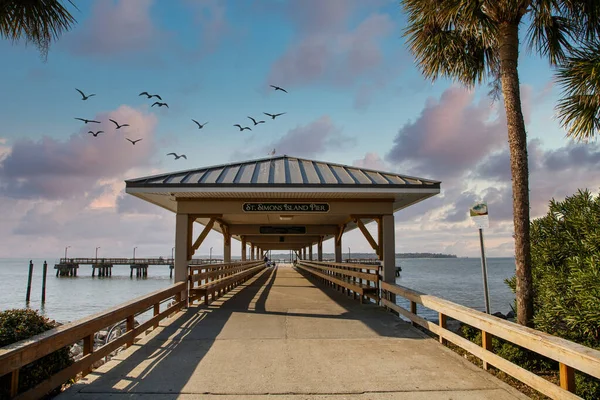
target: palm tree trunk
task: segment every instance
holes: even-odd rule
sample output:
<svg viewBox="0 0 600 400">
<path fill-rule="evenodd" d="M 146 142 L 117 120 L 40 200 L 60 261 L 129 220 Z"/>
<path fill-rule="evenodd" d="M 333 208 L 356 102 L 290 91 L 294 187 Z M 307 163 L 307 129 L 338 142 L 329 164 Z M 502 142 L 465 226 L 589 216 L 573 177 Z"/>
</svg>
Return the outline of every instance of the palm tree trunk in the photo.
<svg viewBox="0 0 600 400">
<path fill-rule="evenodd" d="M 512 178 L 514 227 L 516 270 L 516 285 L 517 319 L 518 324 L 531 326 L 533 315 L 533 297 L 530 244 L 529 197 L 528 170 L 527 138 L 520 96 L 519 79 L 517 66 L 519 46 L 518 23 L 502 24 L 500 29 L 499 46 L 501 81 L 506 113 Z"/>
</svg>

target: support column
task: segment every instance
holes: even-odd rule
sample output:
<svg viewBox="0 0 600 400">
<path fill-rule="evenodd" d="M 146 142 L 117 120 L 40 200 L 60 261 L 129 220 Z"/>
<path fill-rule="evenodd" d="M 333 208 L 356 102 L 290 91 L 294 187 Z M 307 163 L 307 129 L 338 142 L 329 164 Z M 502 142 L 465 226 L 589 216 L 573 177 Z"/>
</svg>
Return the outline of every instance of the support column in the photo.
<svg viewBox="0 0 600 400">
<path fill-rule="evenodd" d="M 383 234 L 383 269 L 382 273 L 384 282 L 395 283 L 395 223 L 394 216 L 390 214 L 382 216 Z"/>
<path fill-rule="evenodd" d="M 245 236 L 242 236 L 241 239 L 241 255 L 242 261 L 246 261 L 247 259 L 247 247 L 246 240 Z"/>
<path fill-rule="evenodd" d="M 231 235 L 230 235 L 228 227 L 224 229 L 225 225 L 222 225 L 223 238 L 224 242 L 224 263 L 230 263 L 231 261 Z"/>
<path fill-rule="evenodd" d="M 309 260 L 313 261 L 313 245 L 312 243 L 309 247 Z"/>
<path fill-rule="evenodd" d="M 251 260 L 255 260 L 256 259 L 255 256 L 255 246 L 253 243 L 251 246 Z"/>
<path fill-rule="evenodd" d="M 189 251 L 191 247 L 192 237 L 192 224 L 188 215 L 188 214 L 178 214 L 176 216 L 175 243 L 174 278 L 174 283 L 184 282 L 188 282 L 188 277 Z M 181 294 L 182 298 L 186 300 L 186 306 L 188 297 L 187 288 Z"/>
<path fill-rule="evenodd" d="M 336 236 L 336 238 L 334 238 L 335 244 L 335 262 L 340 263 L 342 262 L 342 244 L 343 228 L 338 228 L 338 232 Z"/>
<path fill-rule="evenodd" d="M 324 238 L 320 237 L 318 243 L 318 248 L 317 253 L 318 251 L 318 261 L 323 261 L 323 246 L 322 248 L 323 239 Z"/>
</svg>

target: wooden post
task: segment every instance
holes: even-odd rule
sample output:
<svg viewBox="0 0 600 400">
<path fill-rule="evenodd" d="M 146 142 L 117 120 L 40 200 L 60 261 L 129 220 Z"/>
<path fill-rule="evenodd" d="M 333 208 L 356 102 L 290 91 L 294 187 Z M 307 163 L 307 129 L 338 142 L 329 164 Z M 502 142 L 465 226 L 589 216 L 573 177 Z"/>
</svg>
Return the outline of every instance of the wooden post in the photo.
<svg viewBox="0 0 600 400">
<path fill-rule="evenodd" d="M 447 323 L 447 317 L 446 315 L 442 313 L 438 313 L 439 317 L 439 326 L 442 328 L 446 329 Z M 444 345 L 447 344 L 447 340 L 445 339 L 440 335 L 439 338 L 439 342 Z"/>
<path fill-rule="evenodd" d="M 562 363 L 559 363 L 560 383 L 560 387 L 570 392 L 575 393 L 576 386 L 575 381 L 574 369 L 573 368 Z"/>
<path fill-rule="evenodd" d="M 10 392 L 10 396 L 11 398 L 15 397 L 18 393 L 19 385 L 19 369 L 17 369 L 12 371 L 11 376 Z"/>
<path fill-rule="evenodd" d="M 417 315 L 417 303 L 413 301 L 410 301 L 410 312 L 415 315 Z M 411 322 L 412 325 L 416 327 L 418 324 L 414 323 L 416 322 Z"/>
<path fill-rule="evenodd" d="M 30 301 L 31 287 L 33 271 L 33 265 L 34 267 L 32 260 L 30 260 L 29 267 L 28 279 L 26 297 L 26 302 L 29 303 Z"/>
<path fill-rule="evenodd" d="M 493 347 L 492 346 L 492 336 L 489 332 L 482 331 L 482 347 L 488 351 L 492 351 Z M 487 363 L 487 362 L 482 360 L 483 364 L 483 369 L 487 370 L 492 366 Z"/>
<path fill-rule="evenodd" d="M 126 331 L 128 332 L 134 329 L 134 316 L 132 315 L 130 316 L 128 316 L 126 322 Z M 131 339 L 127 341 L 126 346 L 126 347 L 130 347 L 134 342 L 134 338 L 132 337 Z"/>
<path fill-rule="evenodd" d="M 42 293 L 41 302 L 44 303 L 45 303 L 46 293 L 46 287 L 47 267 L 47 263 L 48 262 L 44 261 L 43 266 L 42 286 Z"/>
<path fill-rule="evenodd" d="M 93 353 L 94 349 L 94 335 L 93 333 L 83 338 L 83 356 Z M 92 368 L 91 365 L 90 367 L 82 371 L 84 376 L 91 372 Z"/>
</svg>

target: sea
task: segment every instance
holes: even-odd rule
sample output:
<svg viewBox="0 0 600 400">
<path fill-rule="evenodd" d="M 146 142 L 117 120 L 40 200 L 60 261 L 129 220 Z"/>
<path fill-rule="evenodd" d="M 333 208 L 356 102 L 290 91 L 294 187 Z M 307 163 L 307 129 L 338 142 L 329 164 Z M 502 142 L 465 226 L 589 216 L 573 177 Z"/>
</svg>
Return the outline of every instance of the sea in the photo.
<svg viewBox="0 0 600 400">
<path fill-rule="evenodd" d="M 28 274 L 29 259 L 0 258 L 0 310 L 29 307 L 38 310 L 49 318 L 63 323 L 79 319 L 165 287 L 172 284 L 168 266 L 149 266 L 148 278 L 130 278 L 129 266 L 114 266 L 111 277 L 91 277 L 91 266 L 81 265 L 77 277 L 55 277 L 54 263 L 59 260 L 49 259 L 33 259 L 34 267 L 30 303 L 25 303 Z M 396 280 L 397 284 L 431 295 L 437 296 L 480 311 L 485 311 L 485 307 L 481 263 L 479 258 L 413 258 L 409 259 L 397 259 L 396 263 L 402 267 L 402 271 Z M 491 312 L 500 312 L 507 314 L 514 302 L 514 295 L 504 281 L 515 274 L 515 258 L 488 258 L 488 282 Z M 48 262 L 45 303 L 41 304 L 42 280 L 42 270 L 44 261 Z M 438 316 L 436 312 L 419 306 L 417 314 L 431 321 L 437 321 Z M 398 297 L 397 303 L 408 309 L 408 302 Z"/>
</svg>

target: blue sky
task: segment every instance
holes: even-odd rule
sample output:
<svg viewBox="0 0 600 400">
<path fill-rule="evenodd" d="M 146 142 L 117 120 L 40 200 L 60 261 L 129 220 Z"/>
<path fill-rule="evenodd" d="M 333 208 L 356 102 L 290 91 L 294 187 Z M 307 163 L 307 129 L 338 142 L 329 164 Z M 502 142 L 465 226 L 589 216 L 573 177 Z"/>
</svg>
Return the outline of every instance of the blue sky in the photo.
<svg viewBox="0 0 600 400">
<path fill-rule="evenodd" d="M 513 249 L 506 134 L 500 102 L 491 105 L 485 86 L 469 92 L 447 80 L 426 81 L 416 67 L 401 34 L 407 23 L 398 2 L 383 0 L 224 1 L 78 0 L 77 26 L 52 46 L 46 63 L 42 61 L 35 47 L 1 40 L 0 80 L 4 100 L 0 116 L 0 196 L 4 222 L 0 228 L 0 256 L 46 257 L 68 243 L 75 254 L 88 255 L 98 244 L 116 256 L 135 246 L 149 254 L 166 254 L 173 235 L 173 215 L 141 208 L 123 194 L 123 180 L 148 174 L 263 157 L 274 147 L 278 153 L 387 170 L 442 180 L 443 195 L 397 214 L 397 251 L 430 251 L 477 255 L 476 233 L 465 215 L 470 201 L 489 200 L 492 225 L 488 233 L 488 253 L 493 256 L 511 256 Z M 550 197 L 563 197 L 585 186 L 596 191 L 600 182 L 588 172 L 598 168 L 600 153 L 596 144 L 572 144 L 552 115 L 561 89 L 554 84 L 548 63 L 523 49 L 520 61 L 520 73 L 530 146 L 532 215 L 543 215 Z M 124 137 L 143 138 L 134 148 L 122 139 L 93 138 L 75 117 L 92 119 L 107 115 L 136 123 L 122 132 Z M 249 124 L 248 115 L 260 117 L 263 112 L 287 114 L 241 134 L 232 124 Z M 170 109 L 150 107 L 153 102 L 137 95 L 142 91 L 160 94 Z M 346 240 L 357 251 L 369 251 L 369 245 L 354 231 Z M 212 233 L 205 245 L 221 248 L 221 236 Z M 189 159 L 173 161 L 166 152 L 186 153 Z M 75 88 L 97 95 L 82 102 Z M 284 86 L 290 93 L 272 92 L 268 84 Z M 191 119 L 209 124 L 199 131 Z M 108 124 L 96 129 L 112 129 Z"/>
</svg>

